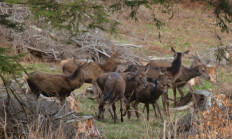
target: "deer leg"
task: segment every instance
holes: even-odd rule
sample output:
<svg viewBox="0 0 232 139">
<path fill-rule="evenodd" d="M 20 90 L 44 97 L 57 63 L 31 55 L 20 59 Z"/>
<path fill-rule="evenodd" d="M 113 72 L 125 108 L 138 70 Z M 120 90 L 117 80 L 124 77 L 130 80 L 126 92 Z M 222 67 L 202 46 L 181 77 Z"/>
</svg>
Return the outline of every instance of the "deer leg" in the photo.
<svg viewBox="0 0 232 139">
<path fill-rule="evenodd" d="M 114 116 L 110 108 L 108 110 L 112 118 L 113 120 L 114 118 Z M 113 106 L 112 104 L 112 108 L 113 110 Z M 104 114 L 103 117 L 104 119 Z"/>
<path fill-rule="evenodd" d="M 165 93 L 166 105 L 167 105 L 166 108 L 168 117 L 170 115 L 169 112 L 169 104 L 168 93 Z M 157 105 L 158 107 L 158 104 Z"/>
<path fill-rule="evenodd" d="M 176 86 L 175 83 L 172 87 L 173 92 L 174 96 L 174 106 L 176 106 Z"/>
<path fill-rule="evenodd" d="M 156 119 L 158 118 L 156 111 L 156 107 L 154 103 L 152 104 L 155 115 Z"/>
<path fill-rule="evenodd" d="M 124 112 L 123 116 L 125 116 L 129 110 L 130 109 L 130 105 L 127 99 L 124 97 L 123 99 L 126 106 L 125 112 Z"/>
<path fill-rule="evenodd" d="M 117 115 L 116 114 L 116 110 L 115 103 L 112 104 L 113 113 L 114 117 L 113 115 L 114 124 L 116 124 Z"/>
<path fill-rule="evenodd" d="M 163 121 L 163 118 L 158 104 L 156 100 L 155 105 L 157 107 L 158 111 L 159 114 L 162 121 Z"/>
<path fill-rule="evenodd" d="M 149 104 L 147 103 L 145 104 L 147 111 L 147 121 L 149 121 Z"/>
<path fill-rule="evenodd" d="M 98 120 L 102 120 L 103 118 L 104 113 L 105 109 L 104 107 L 105 103 L 101 102 L 99 105 L 98 119 Z"/>
<path fill-rule="evenodd" d="M 162 102 L 164 111 L 166 114 L 167 109 L 166 111 L 166 103 L 165 98 L 165 94 L 162 94 Z"/>
<path fill-rule="evenodd" d="M 139 120 L 138 106 L 139 102 L 136 101 L 133 105 L 133 107 L 135 110 L 136 115 Z"/>
<path fill-rule="evenodd" d="M 168 94 L 167 93 L 163 93 L 162 97 L 162 101 L 164 108 L 165 114 L 168 115 L 169 115 L 169 105 Z"/>
<path fill-rule="evenodd" d="M 127 118 L 130 119 L 131 118 L 131 114 L 130 107 L 127 112 Z M 130 104 L 129 103 L 129 105 L 130 105 Z"/>
<path fill-rule="evenodd" d="M 134 92 L 129 98 L 129 107 L 131 103 L 131 102 L 135 100 L 136 99 L 135 94 Z M 129 120 L 131 116 L 131 111 L 129 110 L 127 111 L 128 117 Z M 135 102 L 132 104 L 132 105 L 134 109 L 134 106 Z M 135 112 L 136 114 L 136 111 Z"/>
<path fill-rule="evenodd" d="M 198 79 L 197 85 L 202 86 L 203 85 L 202 80 L 199 76 L 197 79 Z"/>
<path fill-rule="evenodd" d="M 181 96 L 182 99 L 184 97 L 184 93 L 182 89 L 184 88 L 182 87 L 178 87 L 180 88 L 177 88 L 179 92 L 179 93 Z"/>
<path fill-rule="evenodd" d="M 142 111 L 142 113 L 144 113 L 146 106 L 146 105 L 145 103 Z"/>
<path fill-rule="evenodd" d="M 123 99 L 120 99 L 120 108 L 121 118 L 121 122 L 123 122 Z M 115 122 L 116 124 L 116 120 L 115 118 Z"/>
</svg>

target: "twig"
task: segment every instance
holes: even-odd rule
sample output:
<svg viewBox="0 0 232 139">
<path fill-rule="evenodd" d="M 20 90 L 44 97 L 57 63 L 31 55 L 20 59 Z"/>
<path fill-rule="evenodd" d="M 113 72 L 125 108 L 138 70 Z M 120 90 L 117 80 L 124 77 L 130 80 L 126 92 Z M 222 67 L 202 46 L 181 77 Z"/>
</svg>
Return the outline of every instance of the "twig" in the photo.
<svg viewBox="0 0 232 139">
<path fill-rule="evenodd" d="M 56 119 L 61 119 L 70 115 L 75 114 L 75 111 L 72 111 L 68 113 L 61 116 L 56 117 Z"/>
<path fill-rule="evenodd" d="M 29 76 L 29 75 L 25 68 L 15 59 L 14 60 L 20 67 L 24 72 L 26 74 Z"/>
<path fill-rule="evenodd" d="M 4 124 L 4 128 L 3 126 L 4 130 L 4 135 L 6 139 L 8 139 L 7 130 L 7 119 L 6 106 L 3 100 L 4 113 L 5 119 Z"/>
<path fill-rule="evenodd" d="M 0 76 L 3 82 L 6 89 L 8 102 L 8 104 L 11 98 L 8 90 L 7 83 L 7 82 L 2 74 L 0 74 Z"/>
<path fill-rule="evenodd" d="M 137 48 L 141 48 L 143 47 L 132 44 L 113 44 L 120 47 L 132 47 Z"/>
<path fill-rule="evenodd" d="M 104 56 L 110 57 L 110 55 L 105 52 L 102 51 L 96 48 L 93 48 L 95 51 L 100 52 L 100 53 L 106 55 Z"/>
<path fill-rule="evenodd" d="M 11 91 L 11 92 L 16 99 L 22 107 L 24 111 L 24 113 L 27 118 L 27 121 L 29 119 L 25 106 L 26 106 L 25 103 L 24 104 L 22 100 L 20 100 L 20 98 L 15 94 L 15 90 L 14 92 L 13 88 L 10 87 L 7 82 L 5 78 L 3 78 L 5 77 L 0 74 L 1 77 L 5 83 L 6 86 L 5 87 L 10 89 Z"/>
<path fill-rule="evenodd" d="M 57 60 L 57 57 L 55 53 L 53 48 L 51 48 L 51 50 L 53 54 L 55 59 Z"/>
<path fill-rule="evenodd" d="M 166 139 L 166 120 L 164 120 L 163 135 L 163 139 Z"/>
</svg>

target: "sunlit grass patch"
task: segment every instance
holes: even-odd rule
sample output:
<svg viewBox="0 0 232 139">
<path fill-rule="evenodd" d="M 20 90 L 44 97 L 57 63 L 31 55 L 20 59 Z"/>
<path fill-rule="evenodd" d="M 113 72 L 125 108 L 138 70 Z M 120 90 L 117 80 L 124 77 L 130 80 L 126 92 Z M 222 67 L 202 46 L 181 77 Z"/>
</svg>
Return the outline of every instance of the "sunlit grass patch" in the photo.
<svg viewBox="0 0 232 139">
<path fill-rule="evenodd" d="M 61 73 L 62 71 L 61 67 L 59 66 L 55 66 L 48 63 L 32 63 L 28 64 L 24 64 L 24 66 L 27 70 L 29 72 L 37 71 L 41 71 L 51 73 Z"/>
<path fill-rule="evenodd" d="M 219 83 L 227 83 L 232 82 L 232 70 L 231 69 L 227 69 L 223 67 L 218 67 L 217 71 L 217 75 Z"/>
</svg>

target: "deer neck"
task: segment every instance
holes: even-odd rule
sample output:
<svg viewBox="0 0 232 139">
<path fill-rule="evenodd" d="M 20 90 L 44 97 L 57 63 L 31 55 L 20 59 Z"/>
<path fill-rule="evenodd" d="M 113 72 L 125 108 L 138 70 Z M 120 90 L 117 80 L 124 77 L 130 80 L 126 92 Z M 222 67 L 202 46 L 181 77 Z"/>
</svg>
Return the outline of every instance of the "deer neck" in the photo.
<svg viewBox="0 0 232 139">
<path fill-rule="evenodd" d="M 196 77 L 200 75 L 200 73 L 197 66 L 195 67 L 189 67 L 191 68 L 184 67 L 182 70 L 182 80 L 186 81 L 190 81 L 189 80 Z"/>
<path fill-rule="evenodd" d="M 151 94 L 152 98 L 156 99 L 160 98 L 158 97 L 163 93 L 157 88 L 159 88 L 159 84 L 155 84 L 155 85 L 152 89 Z M 157 81 L 157 80 L 156 79 L 156 81 Z"/>
<path fill-rule="evenodd" d="M 106 72 L 114 72 L 115 71 L 117 67 L 115 62 L 116 61 L 110 58 L 109 60 L 102 64 L 100 64 L 101 68 Z"/>
<path fill-rule="evenodd" d="M 73 74 L 68 77 L 70 84 L 71 88 L 74 89 L 75 89 L 80 86 L 81 82 L 84 82 L 84 78 L 81 77 L 82 73 L 81 75 L 81 69 L 79 68 L 81 67 L 77 68 Z"/>
<path fill-rule="evenodd" d="M 175 74 L 179 72 L 181 67 L 181 56 L 179 56 L 172 62 L 171 71 L 174 75 Z"/>
</svg>

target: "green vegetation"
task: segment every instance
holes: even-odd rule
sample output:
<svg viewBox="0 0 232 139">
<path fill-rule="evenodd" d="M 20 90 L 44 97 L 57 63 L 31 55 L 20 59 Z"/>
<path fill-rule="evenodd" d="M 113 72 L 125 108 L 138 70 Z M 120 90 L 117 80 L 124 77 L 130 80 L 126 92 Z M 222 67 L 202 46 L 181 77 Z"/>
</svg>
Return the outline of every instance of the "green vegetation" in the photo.
<svg viewBox="0 0 232 139">
<path fill-rule="evenodd" d="M 61 71 L 60 67 L 56 65 L 57 66 L 51 66 L 51 64 L 47 63 L 32 63 L 28 64 L 28 63 L 23 66 L 26 68 L 27 68 L 28 72 L 32 72 L 38 70 L 36 71 L 41 71 L 51 73 L 61 73 Z"/>
<path fill-rule="evenodd" d="M 9 53 L 10 49 L 4 48 L 0 48 L 0 74 L 1 76 L 6 75 L 21 75 L 21 72 L 23 71 L 23 67 L 16 61 L 21 57 L 25 55 L 26 54 L 15 55 L 17 56 L 10 56 Z"/>
<path fill-rule="evenodd" d="M 86 1 L 84 0 L 66 1 L 62 1 L 58 2 L 54 0 L 3 0 L 6 2 L 13 4 L 23 4 L 30 7 L 36 18 L 42 22 L 45 22 L 44 27 L 46 27 L 47 23 L 56 28 L 60 29 L 64 29 L 69 30 L 72 35 L 76 35 L 85 32 L 96 28 L 107 31 L 110 31 L 111 33 L 116 32 L 116 28 L 120 23 L 116 20 L 110 17 L 111 12 L 116 12 L 126 10 L 130 8 L 129 16 L 137 21 L 137 14 L 138 10 L 142 5 L 148 9 L 155 9 L 155 5 L 162 5 L 162 8 L 159 9 L 161 12 L 169 15 L 168 19 L 174 18 L 175 13 L 174 4 L 180 1 L 160 0 L 154 0 L 150 1 L 146 0 L 133 0 L 113 1 L 109 4 L 103 0 L 99 1 L 95 0 Z M 232 11 L 231 13 L 232 6 L 231 2 L 227 0 L 222 0 L 210 1 L 203 1 L 205 5 L 209 5 L 213 7 L 215 18 L 216 16 L 217 21 L 215 25 L 220 27 L 222 32 L 228 32 L 232 31 L 229 25 L 232 21 Z M 165 22 L 157 17 L 156 13 L 152 13 L 149 15 L 153 18 L 153 22 L 157 28 L 160 31 L 165 24 Z M 161 35 L 159 31 L 159 38 Z"/>
<path fill-rule="evenodd" d="M 141 102 L 139 105 L 140 117 L 140 119 L 137 119 L 134 112 L 132 112 L 132 116 L 130 120 L 127 119 L 127 116 L 124 117 L 124 121 L 122 124 L 120 121 L 119 103 L 120 102 L 116 103 L 117 113 L 118 118 L 117 120 L 117 124 L 114 124 L 113 120 L 110 114 L 107 110 L 105 111 L 104 120 L 105 121 L 101 121 L 95 120 L 95 122 L 102 134 L 108 138 L 144 138 L 147 136 L 151 137 L 158 138 L 161 133 L 162 133 L 163 127 L 163 123 L 160 119 L 156 119 L 154 113 L 152 106 L 150 106 L 150 119 L 148 123 L 146 120 L 146 109 L 144 113 L 142 113 L 142 111 L 144 106 Z M 87 94 L 85 95 L 78 95 L 77 100 L 79 102 L 78 105 L 80 109 L 80 115 L 91 115 L 95 117 L 95 119 L 97 119 L 98 111 L 98 100 L 92 100 L 87 98 L 91 96 L 91 94 Z M 188 114 L 188 112 L 186 111 L 176 112 L 172 112 L 170 116 L 171 117 L 166 116 L 163 112 L 163 108 L 162 103 L 160 98 L 158 102 L 159 105 L 164 118 L 167 122 L 174 122 L 184 115 Z M 199 87 L 200 86 L 194 86 L 194 89 L 206 89 L 213 88 L 213 85 L 209 81 L 203 80 L 203 85 Z M 86 84 L 79 89 L 75 90 L 76 94 L 78 94 L 85 91 L 85 90 L 89 85 L 90 84 Z M 173 94 L 172 89 L 169 89 L 169 97 L 173 98 Z M 173 107 L 173 102 L 170 102 L 170 107 Z M 187 89 L 185 87 L 184 90 L 185 94 L 187 93 Z M 177 97 L 180 97 L 179 93 L 177 93 Z M 130 108 L 133 110 L 133 107 Z"/>
</svg>

